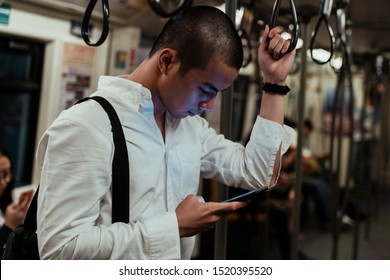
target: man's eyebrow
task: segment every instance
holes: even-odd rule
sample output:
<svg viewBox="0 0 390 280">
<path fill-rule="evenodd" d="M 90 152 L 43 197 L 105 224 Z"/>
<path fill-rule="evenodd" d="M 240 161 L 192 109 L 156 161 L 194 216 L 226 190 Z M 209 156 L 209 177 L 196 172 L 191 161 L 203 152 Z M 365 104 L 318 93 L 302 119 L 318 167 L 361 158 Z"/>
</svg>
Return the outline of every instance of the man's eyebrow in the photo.
<svg viewBox="0 0 390 280">
<path fill-rule="evenodd" d="M 203 85 L 204 85 L 216 93 L 218 93 L 220 90 L 215 87 L 212 83 L 204 82 Z"/>
</svg>

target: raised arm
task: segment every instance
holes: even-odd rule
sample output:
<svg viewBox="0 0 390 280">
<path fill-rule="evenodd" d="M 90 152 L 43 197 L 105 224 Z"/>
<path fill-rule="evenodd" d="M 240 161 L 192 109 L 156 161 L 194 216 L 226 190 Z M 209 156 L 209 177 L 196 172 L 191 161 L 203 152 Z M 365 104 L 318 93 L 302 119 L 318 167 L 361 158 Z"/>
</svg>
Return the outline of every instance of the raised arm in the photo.
<svg viewBox="0 0 390 280">
<path fill-rule="evenodd" d="M 264 32 L 258 52 L 260 70 L 263 72 L 263 83 L 268 83 L 282 86 L 286 86 L 286 79 L 293 65 L 296 50 L 289 53 L 286 53 L 290 43 L 281 37 L 282 27 L 276 26 L 270 31 L 268 25 L 265 28 Z M 263 91 L 263 93 L 259 115 L 261 117 L 278 123 L 283 125 L 284 115 L 284 95 L 278 93 Z M 277 178 L 280 165 L 279 159 L 281 155 L 281 150 L 279 150 L 274 167 L 273 176 L 271 180 L 271 186 L 275 183 Z"/>
</svg>

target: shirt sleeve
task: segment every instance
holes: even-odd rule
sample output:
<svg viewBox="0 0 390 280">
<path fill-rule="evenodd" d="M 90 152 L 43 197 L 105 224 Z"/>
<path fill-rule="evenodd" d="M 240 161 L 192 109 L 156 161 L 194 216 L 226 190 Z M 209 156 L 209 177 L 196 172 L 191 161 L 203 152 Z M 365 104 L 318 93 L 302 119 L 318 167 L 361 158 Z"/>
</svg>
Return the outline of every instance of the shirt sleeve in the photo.
<svg viewBox="0 0 390 280">
<path fill-rule="evenodd" d="M 92 116 L 84 116 L 87 120 L 81 123 L 64 119 L 55 122 L 44 135 L 40 142 L 37 154 L 37 158 L 41 168 L 41 179 L 38 199 L 37 230 L 39 251 L 42 259 L 180 259 L 180 242 L 175 212 L 157 213 L 154 217 L 136 219 L 128 223 L 111 223 L 111 168 L 114 148 L 112 140 L 111 128 L 108 118 L 102 120 Z"/>
<path fill-rule="evenodd" d="M 276 158 L 277 152 L 281 148 L 283 154 L 287 150 L 294 137 L 294 132 L 290 127 L 281 125 L 275 122 L 262 118 L 258 116 L 254 125 L 249 142 L 244 146 L 226 139 L 221 135 L 216 135 L 214 129 L 209 129 L 205 130 L 203 141 L 202 166 L 201 164 L 202 175 L 206 178 L 213 178 L 229 186 L 240 187 L 246 189 L 268 188 L 273 174 L 274 165 L 276 160 L 282 160 Z"/>
</svg>

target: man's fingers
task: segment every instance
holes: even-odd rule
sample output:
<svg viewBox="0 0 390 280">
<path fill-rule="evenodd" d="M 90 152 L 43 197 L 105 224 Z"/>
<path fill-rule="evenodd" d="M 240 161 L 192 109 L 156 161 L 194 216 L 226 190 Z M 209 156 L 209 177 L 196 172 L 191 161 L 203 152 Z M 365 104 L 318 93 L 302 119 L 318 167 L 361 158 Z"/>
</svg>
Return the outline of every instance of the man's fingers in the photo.
<svg viewBox="0 0 390 280">
<path fill-rule="evenodd" d="M 280 56 L 282 48 L 283 48 L 284 40 L 279 34 L 278 36 L 276 36 L 270 41 L 268 51 L 272 57 L 276 59 Z"/>
<path fill-rule="evenodd" d="M 291 39 L 289 39 L 285 41 L 282 47 L 281 52 L 282 53 L 286 53 L 289 48 L 291 43 Z"/>
<path fill-rule="evenodd" d="M 215 214 L 225 216 L 235 211 L 248 205 L 249 201 L 233 201 L 235 202 L 230 202 L 216 203 L 214 210 L 214 213 L 217 213 Z"/>
<path fill-rule="evenodd" d="M 277 26 L 273 27 L 273 28 L 269 30 L 268 37 L 268 38 L 272 39 L 277 35 L 282 33 L 284 29 L 282 26 Z"/>
<path fill-rule="evenodd" d="M 250 201 L 249 200 L 247 201 L 239 201 L 229 202 L 227 203 L 231 203 L 234 211 L 244 207 L 248 205 Z"/>
<path fill-rule="evenodd" d="M 277 35 L 270 41 L 268 51 L 271 56 L 272 57 L 276 60 L 280 58 L 282 56 L 287 53 L 289 47 L 291 42 L 291 40 L 285 40 L 281 35 Z"/>
<path fill-rule="evenodd" d="M 266 25 L 264 31 L 260 45 L 260 49 L 265 50 L 266 50 L 268 46 L 266 45 L 268 45 L 269 37 L 268 38 L 269 32 L 269 27 L 270 26 Z"/>
</svg>

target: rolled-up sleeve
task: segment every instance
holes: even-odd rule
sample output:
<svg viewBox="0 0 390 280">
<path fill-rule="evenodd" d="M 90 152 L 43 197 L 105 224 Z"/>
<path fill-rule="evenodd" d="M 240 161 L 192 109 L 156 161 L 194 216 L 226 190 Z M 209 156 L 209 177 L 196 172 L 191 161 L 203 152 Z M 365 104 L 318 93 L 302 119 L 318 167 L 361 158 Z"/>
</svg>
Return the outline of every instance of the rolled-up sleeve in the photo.
<svg viewBox="0 0 390 280">
<path fill-rule="evenodd" d="M 263 118 L 257 117 L 256 121 L 252 130 L 251 136 L 249 141 L 245 147 L 237 143 L 227 140 L 223 136 L 213 137 L 210 135 L 205 136 L 204 145 L 206 150 L 202 157 L 202 171 L 206 178 L 214 178 L 221 182 L 230 186 L 240 187 L 246 189 L 266 188 L 270 187 L 271 179 L 273 175 L 275 162 L 282 159 L 277 157 L 278 152 L 281 148 L 282 155 L 287 150 L 295 136 L 295 131 L 291 128 Z"/>
</svg>

